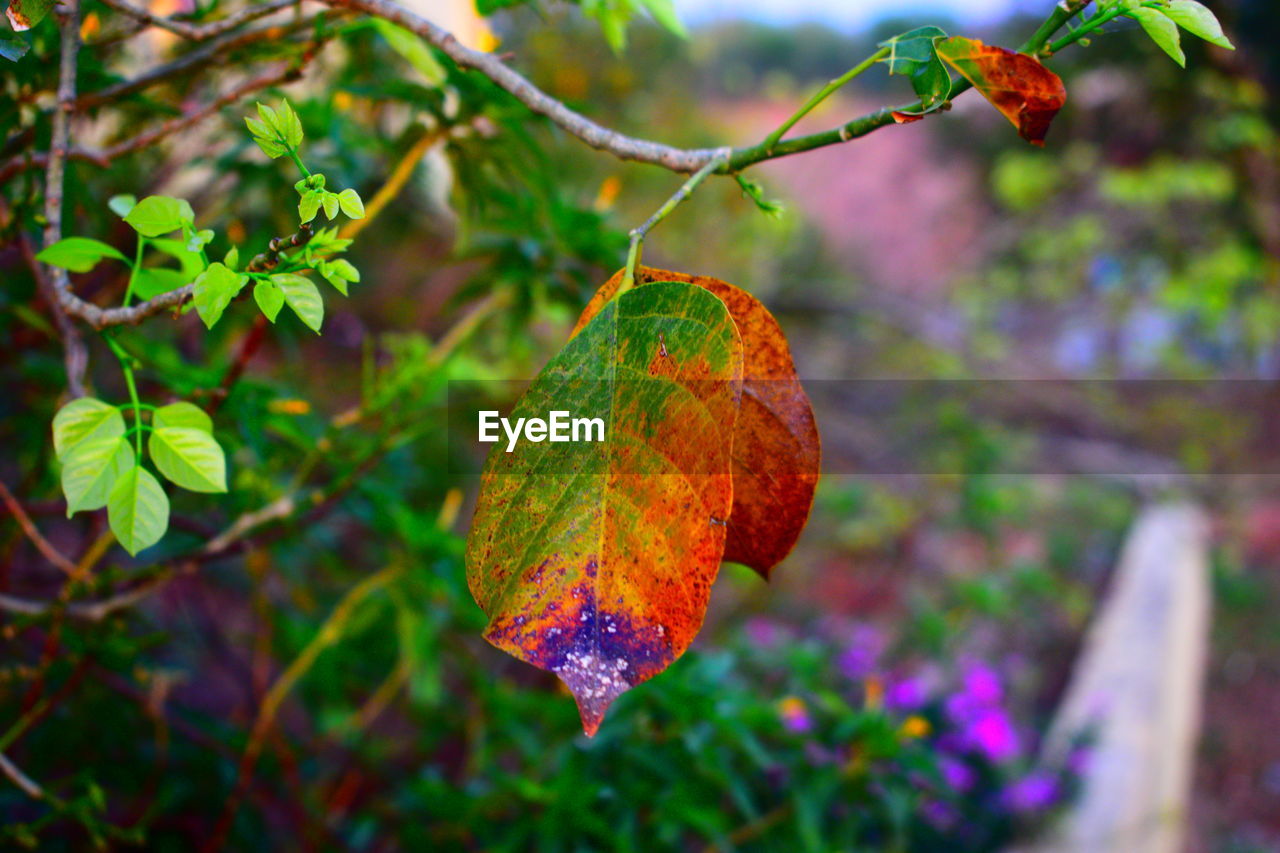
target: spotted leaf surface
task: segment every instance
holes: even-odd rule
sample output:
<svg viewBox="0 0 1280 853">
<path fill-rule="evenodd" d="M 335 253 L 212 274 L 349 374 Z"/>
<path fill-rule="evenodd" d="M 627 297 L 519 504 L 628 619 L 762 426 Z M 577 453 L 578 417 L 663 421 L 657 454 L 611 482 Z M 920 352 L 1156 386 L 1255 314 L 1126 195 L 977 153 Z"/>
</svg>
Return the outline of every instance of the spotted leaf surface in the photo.
<svg viewBox="0 0 1280 853">
<path fill-rule="evenodd" d="M 668 281 L 689 283 L 707 290 L 725 303 L 742 339 L 744 357 L 743 396 L 732 443 L 733 505 L 729 519 L 724 559 L 749 565 L 768 579 L 771 570 L 790 553 L 809 517 L 820 464 L 820 440 L 810 402 L 798 379 L 786 339 L 776 319 L 760 301 L 742 289 L 715 278 L 642 267 L 637 272 L 637 284 Z M 623 279 L 621 270 L 596 293 L 579 319 L 574 331 L 577 335 L 615 294 Z"/>
<path fill-rule="evenodd" d="M 1017 129 L 1023 138 L 1038 146 L 1042 146 L 1051 122 L 1066 101 L 1066 90 L 1060 78 L 1033 57 L 998 47 L 985 45 L 979 40 L 955 37 L 937 41 L 936 46 L 937 55 L 975 86 Z"/>
<path fill-rule="evenodd" d="M 466 556 L 468 584 L 489 620 L 485 638 L 513 656 L 556 674 L 576 697 L 585 732 L 594 735 L 607 708 L 619 694 L 661 672 L 685 651 L 699 630 L 722 556 L 732 499 L 730 446 L 741 390 L 743 347 L 724 303 L 704 289 L 683 282 L 637 287 L 605 305 L 542 371 L 507 418 L 544 417 L 555 409 L 605 421 L 604 442 L 519 442 L 509 454 L 500 443 L 488 458 Z"/>
</svg>

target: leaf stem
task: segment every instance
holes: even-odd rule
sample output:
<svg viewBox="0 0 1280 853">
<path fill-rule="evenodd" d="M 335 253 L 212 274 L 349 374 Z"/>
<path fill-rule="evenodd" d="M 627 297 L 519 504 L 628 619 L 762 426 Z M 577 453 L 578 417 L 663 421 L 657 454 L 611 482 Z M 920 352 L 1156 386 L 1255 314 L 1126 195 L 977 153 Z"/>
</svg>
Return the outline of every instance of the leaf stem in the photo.
<svg viewBox="0 0 1280 853">
<path fill-rule="evenodd" d="M 727 162 L 731 152 L 727 149 L 714 157 L 684 182 L 678 190 L 656 211 L 642 224 L 630 232 L 630 245 L 623 280 L 616 294 L 621 295 L 635 285 L 635 272 L 639 264 L 643 240 L 649 231 L 675 209 L 678 205 L 689 197 L 705 179 L 718 170 Z"/>
<path fill-rule="evenodd" d="M 304 178 L 310 178 L 312 174 L 303 163 L 298 154 L 296 149 L 292 147 L 288 147 L 288 154 L 302 174 Z"/>
<path fill-rule="evenodd" d="M 118 359 L 127 385 L 134 414 L 135 425 L 142 425 L 142 409 L 143 405 L 140 401 L 136 386 L 133 365 L 133 359 L 114 338 L 112 334 L 104 333 L 103 336 L 112 352 Z M 142 430 L 138 429 L 135 435 L 136 464 L 140 465 L 142 456 Z"/>
<path fill-rule="evenodd" d="M 889 48 L 884 47 L 839 77 L 828 82 L 789 118 L 763 141 L 762 145 L 765 151 L 771 153 L 776 145 L 789 130 L 805 116 L 842 87 L 889 54 Z"/>
<path fill-rule="evenodd" d="M 123 301 L 123 306 L 128 307 L 131 303 L 136 279 L 140 271 L 146 242 L 146 239 L 140 233 L 138 236 L 134 262 L 131 267 L 130 275 Z"/>
<path fill-rule="evenodd" d="M 1123 9 L 1114 7 L 1098 14 L 1086 21 L 1078 28 L 1068 33 L 1060 39 L 1045 46 L 1041 52 L 1047 55 L 1051 55 L 1078 41 L 1098 29 L 1103 25 L 1119 17 L 1124 13 Z"/>
</svg>

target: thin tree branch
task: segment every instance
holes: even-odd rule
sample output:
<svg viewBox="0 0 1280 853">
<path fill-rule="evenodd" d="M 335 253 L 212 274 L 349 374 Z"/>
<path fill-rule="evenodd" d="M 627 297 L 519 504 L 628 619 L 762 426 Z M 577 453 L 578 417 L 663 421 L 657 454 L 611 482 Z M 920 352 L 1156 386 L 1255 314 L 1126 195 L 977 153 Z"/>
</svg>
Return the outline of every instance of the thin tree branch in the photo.
<svg viewBox="0 0 1280 853">
<path fill-rule="evenodd" d="M 60 38 L 59 82 L 46 170 L 44 247 L 48 247 L 61 240 L 66 155 L 69 147 L 70 129 L 76 94 L 78 53 L 80 45 L 79 0 L 68 0 L 59 14 Z M 77 331 L 63 334 L 63 342 L 67 350 L 68 387 L 72 395 L 78 397 L 84 394 L 83 379 L 87 364 L 87 353 Z M 61 268 L 49 267 L 43 289 L 55 316 L 67 312 L 62 293 L 71 289 L 67 272 Z M 57 319 L 59 329 L 66 329 L 68 325 Z"/>
<path fill-rule="evenodd" d="M 683 173 L 696 172 L 721 153 L 719 148 L 683 149 L 626 135 L 606 128 L 575 111 L 541 90 L 519 73 L 505 64 L 500 56 L 471 49 L 461 44 L 452 34 L 430 21 L 390 0 L 319 0 L 330 6 L 355 10 L 393 22 L 417 34 L 450 57 L 459 67 L 479 71 L 528 107 L 593 148 L 605 151 L 620 159 L 648 163 Z M 895 123 L 894 112 L 923 108 L 924 104 L 918 102 L 880 109 L 827 131 L 769 145 L 763 144 L 735 149 L 719 172 L 734 173 L 760 162 L 848 141 Z M 1033 53 L 1040 51 L 1052 34 L 1084 8 L 1086 0 L 1061 0 L 1050 16 L 1020 50 Z M 951 89 L 952 98 L 971 88 L 967 81 L 960 80 Z"/>
<path fill-rule="evenodd" d="M 41 800 L 45 799 L 45 793 L 42 787 L 28 776 L 4 754 L 0 751 L 0 771 L 25 793 L 33 799 Z"/>
<path fill-rule="evenodd" d="M 221 19 L 198 25 L 161 16 L 122 0 L 103 0 L 104 4 L 143 23 L 170 31 L 188 40 L 200 42 L 222 35 L 244 24 L 267 16 L 284 9 L 300 5 L 301 0 L 275 0 L 257 5 L 251 5 Z"/>
<path fill-rule="evenodd" d="M 286 65 L 247 81 L 209 103 L 184 115 L 165 122 L 158 127 L 102 149 L 73 147 L 68 150 L 67 157 L 88 162 L 103 168 L 119 157 L 152 146 L 167 137 L 191 128 L 214 115 L 223 108 L 258 90 L 295 81 L 301 77 L 302 68 L 292 65 Z M 0 185 L 26 169 L 45 167 L 50 156 L 42 151 L 34 154 L 16 156 L 0 168 Z"/>
<path fill-rule="evenodd" d="M 44 266 L 35 259 L 36 253 L 29 235 L 23 230 L 18 233 L 18 244 L 24 260 L 32 271 L 41 295 L 48 307 L 60 336 L 63 348 L 69 395 L 73 398 L 83 397 L 86 393 L 85 380 L 88 364 L 88 350 L 79 328 L 67 313 L 61 308 L 55 287 Z"/>
<path fill-rule="evenodd" d="M 76 575 L 76 567 L 74 563 L 54 548 L 39 531 L 16 498 L 4 483 L 0 481 L 0 498 L 18 523 L 26 535 L 44 557 L 69 576 Z"/>
</svg>

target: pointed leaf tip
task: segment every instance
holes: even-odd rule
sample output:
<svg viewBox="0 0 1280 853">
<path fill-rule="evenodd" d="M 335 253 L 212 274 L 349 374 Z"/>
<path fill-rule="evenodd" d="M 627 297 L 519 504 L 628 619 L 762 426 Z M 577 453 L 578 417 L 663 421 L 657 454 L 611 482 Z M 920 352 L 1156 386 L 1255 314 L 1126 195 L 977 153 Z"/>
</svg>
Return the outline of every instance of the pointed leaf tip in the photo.
<svg viewBox="0 0 1280 853">
<path fill-rule="evenodd" d="M 635 288 L 611 301 L 544 368 L 507 419 L 545 418 L 553 408 L 605 423 L 603 440 L 558 443 L 518 441 L 508 454 L 505 445 L 488 455 L 466 554 L 468 587 L 490 620 L 485 639 L 513 656 L 556 674 L 576 697 L 585 733 L 594 734 L 611 703 L 622 693 L 661 672 L 686 650 L 700 628 L 725 546 L 725 524 L 732 502 L 731 441 L 741 390 L 742 342 L 723 302 L 704 289 L 675 281 Z"/>
</svg>

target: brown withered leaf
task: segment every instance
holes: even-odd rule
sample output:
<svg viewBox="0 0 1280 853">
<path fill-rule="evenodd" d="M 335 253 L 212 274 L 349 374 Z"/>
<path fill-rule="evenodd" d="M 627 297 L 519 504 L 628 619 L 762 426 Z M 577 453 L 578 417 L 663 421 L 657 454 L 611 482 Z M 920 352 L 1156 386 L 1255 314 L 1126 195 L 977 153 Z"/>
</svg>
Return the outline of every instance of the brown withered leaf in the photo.
<svg viewBox="0 0 1280 853">
<path fill-rule="evenodd" d="M 668 281 L 693 284 L 709 291 L 724 302 L 739 331 L 743 343 L 744 361 L 742 403 L 733 437 L 733 507 L 729 519 L 724 559 L 749 565 L 767 579 L 772 571 L 791 551 L 807 521 L 818 476 L 820 457 L 820 441 L 810 403 L 797 377 L 787 341 L 775 318 L 761 302 L 745 291 L 718 279 L 641 266 L 637 271 L 637 285 Z M 624 275 L 620 270 L 599 290 L 585 308 L 573 332 L 577 334 L 615 294 Z"/>
<path fill-rule="evenodd" d="M 1044 66 L 1034 57 L 995 46 L 987 46 L 978 40 L 959 37 L 952 37 L 936 42 L 937 55 L 977 88 L 1018 130 L 1022 137 L 1037 146 L 1042 146 L 1051 122 L 1066 101 L 1066 90 L 1060 78 Z"/>
</svg>

